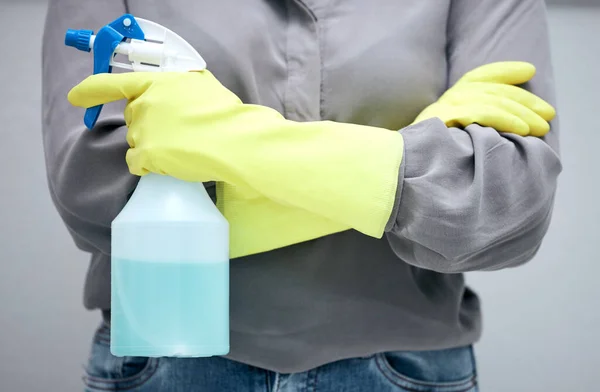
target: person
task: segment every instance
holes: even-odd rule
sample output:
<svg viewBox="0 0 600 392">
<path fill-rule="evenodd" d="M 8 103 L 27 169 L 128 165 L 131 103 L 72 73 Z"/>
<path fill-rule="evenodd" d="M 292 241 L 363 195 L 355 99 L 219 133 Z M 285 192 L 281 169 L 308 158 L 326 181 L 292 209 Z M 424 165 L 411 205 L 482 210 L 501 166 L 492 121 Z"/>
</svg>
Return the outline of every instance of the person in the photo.
<svg viewBox="0 0 600 392">
<path fill-rule="evenodd" d="M 520 266 L 535 257 L 550 224 L 557 182 L 561 169 L 558 125 L 553 110 L 555 95 L 544 0 L 344 1 L 311 0 L 137 1 L 50 0 L 43 39 L 43 131 L 49 187 L 54 202 L 77 247 L 92 255 L 84 289 L 84 306 L 103 315 L 94 337 L 84 381 L 88 391 L 392 391 L 478 391 L 477 370 L 473 346 L 482 334 L 480 299 L 464 282 L 464 272 L 498 270 Z M 203 182 L 216 202 L 225 194 L 240 202 L 222 207 L 231 220 L 232 232 L 240 228 L 231 263 L 231 351 L 226 357 L 172 358 L 113 357 L 110 353 L 110 224 L 128 200 L 140 177 L 150 171 Z M 91 74 L 93 59 L 63 45 L 67 28 L 97 29 L 126 12 L 167 26 L 191 43 L 207 61 L 209 70 L 177 74 L 135 73 Z M 85 129 L 80 107 L 106 104 L 93 132 Z M 261 219 L 245 220 L 245 210 Z M 168 137 L 158 126 L 169 127 Z"/>
</svg>

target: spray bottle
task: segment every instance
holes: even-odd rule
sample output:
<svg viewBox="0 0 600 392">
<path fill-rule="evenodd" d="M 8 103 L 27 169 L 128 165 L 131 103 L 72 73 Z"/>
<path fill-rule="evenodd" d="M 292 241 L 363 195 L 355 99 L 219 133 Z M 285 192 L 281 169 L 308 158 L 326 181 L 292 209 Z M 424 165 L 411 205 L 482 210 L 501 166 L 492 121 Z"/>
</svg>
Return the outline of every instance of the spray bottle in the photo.
<svg viewBox="0 0 600 392">
<path fill-rule="evenodd" d="M 229 225 L 211 200 L 202 183 L 190 183 L 166 176 L 151 173 L 141 177 L 137 187 L 125 207 L 111 223 L 111 353 L 116 356 L 177 357 L 203 357 L 228 354 L 229 350 Z M 87 52 L 94 51 L 94 74 L 110 72 L 115 67 L 135 71 L 158 72 L 185 72 L 205 69 L 206 63 L 197 51 L 182 38 L 170 30 L 156 23 L 125 14 L 99 30 L 95 36 L 91 30 L 67 30 L 65 44 Z M 85 110 L 84 122 L 88 129 L 92 130 L 102 109 L 102 105 Z M 128 58 L 130 64 L 115 61 L 117 53 Z"/>
</svg>

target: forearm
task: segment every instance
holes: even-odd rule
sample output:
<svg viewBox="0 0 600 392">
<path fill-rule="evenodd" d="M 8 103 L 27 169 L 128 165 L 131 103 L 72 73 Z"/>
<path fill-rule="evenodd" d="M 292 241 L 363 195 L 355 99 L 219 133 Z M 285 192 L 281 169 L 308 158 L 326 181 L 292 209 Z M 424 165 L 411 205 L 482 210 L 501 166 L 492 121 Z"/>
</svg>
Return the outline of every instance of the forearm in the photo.
<svg viewBox="0 0 600 392">
<path fill-rule="evenodd" d="M 519 136 L 473 125 L 466 129 L 448 128 L 436 119 L 404 129 L 405 153 L 395 211 L 387 227 L 390 245 L 402 260 L 421 267 L 442 272 L 458 272 L 474 270 L 489 270 L 518 265 L 532 258 L 540 245 L 549 225 L 558 176 L 561 171 L 559 155 L 558 122 L 555 118 L 548 134 L 542 138 Z M 481 65 L 499 61 L 525 61 L 533 64 L 537 70 L 535 77 L 523 87 L 551 104 L 555 104 L 553 76 L 544 3 L 540 0 L 456 0 L 452 6 L 448 35 L 449 87 L 467 72 Z"/>
<path fill-rule="evenodd" d="M 420 267 L 446 273 L 479 270 L 491 270 L 519 264 L 529 260 L 537 250 L 549 224 L 558 174 L 562 171 L 560 161 L 554 150 L 538 138 L 498 134 L 495 130 L 473 125 L 464 130 L 446 127 L 440 120 L 432 119 L 403 130 L 405 152 L 395 212 L 386 229 L 388 238 L 393 249 L 402 260 Z"/>
<path fill-rule="evenodd" d="M 220 159 L 228 165 L 237 160 L 238 164 L 230 167 L 236 171 L 230 182 L 238 184 L 247 181 L 247 185 L 272 200 L 284 206 L 290 206 L 303 210 L 374 237 L 381 237 L 393 206 L 403 151 L 403 137 L 395 131 L 379 128 L 327 121 L 300 123 L 290 121 L 277 122 L 272 130 L 260 123 L 260 131 L 245 133 L 255 140 L 257 134 L 262 134 L 260 144 L 254 140 L 245 142 L 243 136 L 234 143 L 224 145 L 219 150 L 230 150 L 229 154 L 235 154 L 231 146 L 235 144 L 244 150 L 253 143 L 252 151 L 233 155 L 228 159 Z M 257 177 L 256 172 L 266 173 Z M 274 136 L 264 137 L 269 134 Z"/>
</svg>

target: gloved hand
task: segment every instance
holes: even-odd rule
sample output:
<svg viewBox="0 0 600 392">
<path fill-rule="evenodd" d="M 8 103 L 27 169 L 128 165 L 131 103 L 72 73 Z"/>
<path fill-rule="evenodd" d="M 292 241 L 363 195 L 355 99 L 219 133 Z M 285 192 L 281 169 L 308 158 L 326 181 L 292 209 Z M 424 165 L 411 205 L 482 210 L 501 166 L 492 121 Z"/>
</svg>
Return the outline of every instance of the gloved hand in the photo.
<svg viewBox="0 0 600 392">
<path fill-rule="evenodd" d="M 125 111 L 125 119 L 129 128 L 127 138 L 130 148 L 126 158 L 131 172 L 139 176 L 151 172 L 165 174 L 188 181 L 219 181 L 228 186 L 233 196 L 243 194 L 245 199 L 264 203 L 264 211 L 272 211 L 265 224 L 273 226 L 272 222 L 288 223 L 283 227 L 270 227 L 273 233 L 284 232 L 296 242 L 351 228 L 380 239 L 393 207 L 403 149 L 403 139 L 399 132 L 379 128 L 325 121 L 300 123 L 287 120 L 277 111 L 263 106 L 243 104 L 238 97 L 221 85 L 209 71 L 184 73 L 148 73 L 100 74 L 91 76 L 71 90 L 69 97 L 71 104 L 85 108 L 125 98 L 129 101 Z M 249 253 L 248 248 L 238 244 L 246 239 L 235 235 L 235 226 L 242 227 L 238 234 L 250 236 L 255 227 L 261 227 L 260 217 L 246 216 L 241 220 L 227 208 L 229 198 L 223 197 L 219 203 L 232 228 L 231 257 Z M 285 222 L 277 212 L 292 208 L 292 215 L 304 218 L 298 223 L 291 221 Z M 267 246 L 285 246 L 288 239 L 271 241 Z M 309 222 L 311 227 L 307 230 L 298 226 Z"/>
<path fill-rule="evenodd" d="M 476 123 L 482 126 L 495 128 L 498 132 L 513 133 L 524 136 L 528 135 L 542 137 L 550 130 L 549 122 L 555 117 L 555 109 L 545 101 L 524 89 L 516 86 L 532 79 L 535 74 L 535 67 L 531 64 L 523 62 L 499 62 L 481 66 L 467 73 L 453 86 L 444 93 L 437 101 L 426 108 L 416 119 L 415 123 L 434 117 L 438 117 L 448 126 L 460 126 L 464 127 Z"/>
</svg>

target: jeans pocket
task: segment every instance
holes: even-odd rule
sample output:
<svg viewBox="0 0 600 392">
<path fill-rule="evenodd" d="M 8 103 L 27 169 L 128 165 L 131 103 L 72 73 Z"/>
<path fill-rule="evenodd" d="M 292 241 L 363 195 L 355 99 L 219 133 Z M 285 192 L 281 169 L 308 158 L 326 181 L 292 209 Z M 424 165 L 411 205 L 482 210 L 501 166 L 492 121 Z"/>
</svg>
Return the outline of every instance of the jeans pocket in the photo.
<svg viewBox="0 0 600 392">
<path fill-rule="evenodd" d="M 147 383 L 157 371 L 159 362 L 159 358 L 135 357 L 116 357 L 110 353 L 110 328 L 104 322 L 96 331 L 94 335 L 90 355 L 83 379 L 87 391 L 131 391 L 141 387 Z"/>
<path fill-rule="evenodd" d="M 472 346 L 432 351 L 396 351 L 377 354 L 375 360 L 379 373 L 390 383 L 397 387 L 398 391 L 421 392 L 474 392 L 478 390 L 476 368 Z"/>
</svg>

